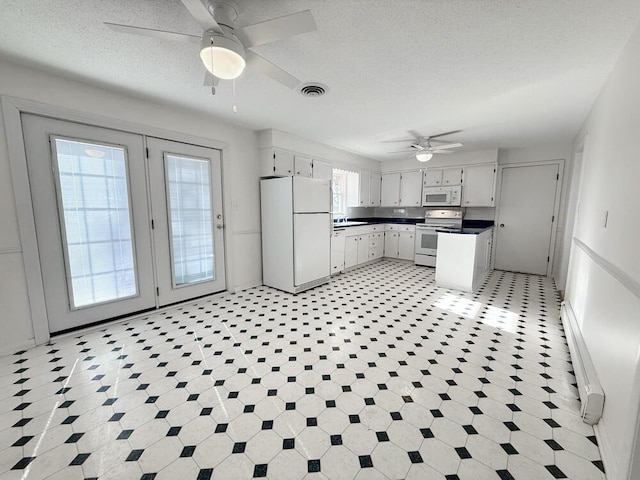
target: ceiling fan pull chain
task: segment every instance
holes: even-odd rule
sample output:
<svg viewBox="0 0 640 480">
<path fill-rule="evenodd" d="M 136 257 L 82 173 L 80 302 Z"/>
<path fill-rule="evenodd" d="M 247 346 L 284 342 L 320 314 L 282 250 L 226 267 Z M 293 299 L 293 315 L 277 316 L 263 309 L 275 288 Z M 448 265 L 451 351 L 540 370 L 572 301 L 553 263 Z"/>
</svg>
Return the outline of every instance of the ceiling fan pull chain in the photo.
<svg viewBox="0 0 640 480">
<path fill-rule="evenodd" d="M 233 100 L 233 104 L 232 109 L 233 113 L 237 113 L 237 107 L 235 103 L 236 88 L 235 79 L 232 79 L 232 86 Z"/>
</svg>

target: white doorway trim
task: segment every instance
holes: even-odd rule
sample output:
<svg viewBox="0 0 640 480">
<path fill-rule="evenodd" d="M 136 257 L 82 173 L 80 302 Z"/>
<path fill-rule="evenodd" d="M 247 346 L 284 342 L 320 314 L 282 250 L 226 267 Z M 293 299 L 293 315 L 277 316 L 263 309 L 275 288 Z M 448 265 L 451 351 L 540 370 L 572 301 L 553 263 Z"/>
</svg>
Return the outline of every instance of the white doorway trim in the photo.
<svg viewBox="0 0 640 480">
<path fill-rule="evenodd" d="M 547 265 L 546 276 L 551 276 L 553 269 L 558 223 L 559 217 L 560 201 L 562 189 L 564 168 L 565 159 L 556 159 L 551 160 L 528 162 L 519 162 L 499 164 L 496 181 L 496 194 L 495 203 L 496 207 L 495 218 L 498 219 L 500 215 L 501 188 L 504 168 L 540 166 L 547 165 L 558 165 L 558 179 L 556 186 L 553 215 L 555 220 L 552 223 L 549 251 L 549 255 L 550 259 Z M 493 245 L 491 267 L 493 269 L 495 265 L 497 242 L 497 229 L 493 228 Z"/>
<path fill-rule="evenodd" d="M 38 250 L 32 200 L 27 168 L 27 161 L 20 115 L 26 113 L 49 117 L 132 133 L 172 140 L 179 142 L 218 149 L 222 152 L 223 202 L 224 234 L 227 257 L 226 267 L 227 285 L 233 285 L 230 275 L 234 254 L 227 248 L 231 246 L 232 221 L 230 213 L 224 205 L 231 205 L 231 190 L 223 185 L 231 186 L 230 168 L 225 168 L 228 143 L 126 121 L 9 96 L 1 95 L 0 100 L 5 128 L 11 176 L 19 230 L 30 312 L 35 344 L 40 345 L 50 340 L 50 331 L 45 302 L 43 281 Z"/>
</svg>

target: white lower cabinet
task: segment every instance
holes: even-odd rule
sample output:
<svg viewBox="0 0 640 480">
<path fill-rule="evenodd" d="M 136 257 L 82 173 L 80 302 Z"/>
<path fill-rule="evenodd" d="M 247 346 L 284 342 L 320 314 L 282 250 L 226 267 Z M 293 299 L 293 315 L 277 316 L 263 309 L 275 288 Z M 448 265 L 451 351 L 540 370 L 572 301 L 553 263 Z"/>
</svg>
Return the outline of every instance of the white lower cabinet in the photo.
<svg viewBox="0 0 640 480">
<path fill-rule="evenodd" d="M 408 260 L 414 260 L 415 252 L 415 232 L 401 231 L 399 234 L 399 239 L 398 258 Z"/>
<path fill-rule="evenodd" d="M 382 258 L 384 249 L 384 232 L 378 233 L 371 233 L 369 236 L 369 260 L 373 260 L 377 259 Z"/>
<path fill-rule="evenodd" d="M 415 225 L 394 225 L 390 224 L 385 226 L 384 251 L 384 257 L 403 259 L 406 260 L 414 260 L 415 250 Z"/>
<path fill-rule="evenodd" d="M 358 235 L 358 255 L 357 253 L 358 262 L 356 263 L 361 264 L 367 262 L 369 259 L 369 234 Z"/>
<path fill-rule="evenodd" d="M 344 271 L 345 267 L 345 237 L 343 232 L 337 232 L 333 234 L 331 240 L 331 275 L 336 274 Z"/>
<path fill-rule="evenodd" d="M 384 256 L 392 258 L 398 258 L 399 240 L 399 233 L 396 231 L 385 231 L 384 250 Z"/>
<path fill-rule="evenodd" d="M 358 264 L 358 236 L 357 235 L 353 236 L 345 236 L 345 257 L 344 264 L 346 269 L 350 268 Z"/>
</svg>

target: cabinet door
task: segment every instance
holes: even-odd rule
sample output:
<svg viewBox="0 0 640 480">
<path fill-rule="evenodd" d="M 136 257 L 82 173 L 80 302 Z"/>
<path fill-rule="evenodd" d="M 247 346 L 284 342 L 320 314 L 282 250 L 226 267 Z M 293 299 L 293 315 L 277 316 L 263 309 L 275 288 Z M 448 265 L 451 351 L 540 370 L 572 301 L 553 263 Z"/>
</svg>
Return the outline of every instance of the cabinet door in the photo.
<svg viewBox="0 0 640 480">
<path fill-rule="evenodd" d="M 369 236 L 370 235 L 367 234 L 358 236 L 358 252 L 357 256 L 358 260 L 358 264 L 362 264 L 369 260 Z"/>
<path fill-rule="evenodd" d="M 332 180 L 332 175 L 333 175 L 331 163 L 315 159 L 312 162 L 312 173 L 314 178 L 325 180 Z"/>
<path fill-rule="evenodd" d="M 382 258 L 384 253 L 384 233 L 377 233 L 377 238 L 375 258 Z"/>
<path fill-rule="evenodd" d="M 370 206 L 380 206 L 381 202 L 381 175 L 373 172 L 370 176 Z"/>
<path fill-rule="evenodd" d="M 445 185 L 452 186 L 457 185 L 461 185 L 462 183 L 463 170 L 462 167 L 455 167 L 451 168 L 447 168 L 443 169 L 442 174 L 442 184 Z"/>
<path fill-rule="evenodd" d="M 439 168 L 427 168 L 424 174 L 424 186 L 441 186 L 442 182 L 443 173 L 443 169 Z"/>
<path fill-rule="evenodd" d="M 370 206 L 370 172 L 360 172 L 359 179 L 359 206 Z"/>
<path fill-rule="evenodd" d="M 405 206 L 421 206 L 422 182 L 422 174 L 420 170 L 404 172 L 401 174 L 400 205 Z"/>
<path fill-rule="evenodd" d="M 304 156 L 295 154 L 294 159 L 294 169 L 295 175 L 308 177 L 312 177 L 312 161 L 311 157 Z"/>
<path fill-rule="evenodd" d="M 381 206 L 399 206 L 400 190 L 400 173 L 390 173 L 388 174 L 382 174 L 381 189 Z"/>
<path fill-rule="evenodd" d="M 410 232 L 399 232 L 399 249 L 398 258 L 403 259 L 410 260 L 414 260 L 415 248 L 415 234 Z"/>
<path fill-rule="evenodd" d="M 345 262 L 345 238 L 343 234 L 333 234 L 331 240 L 331 274 L 335 274 L 343 271 Z"/>
<path fill-rule="evenodd" d="M 463 193 L 462 206 L 494 206 L 494 196 L 495 186 L 496 166 L 493 164 L 478 165 L 466 166 L 464 169 Z"/>
<path fill-rule="evenodd" d="M 345 270 L 358 264 L 358 236 L 349 236 L 345 238 Z"/>
<path fill-rule="evenodd" d="M 288 176 L 293 175 L 294 167 L 294 157 L 293 153 L 277 149 L 273 149 L 274 171 L 274 175 L 283 176 Z"/>
<path fill-rule="evenodd" d="M 395 231 L 386 231 L 384 237 L 384 256 L 391 258 L 398 258 L 399 242 L 399 233 Z"/>
</svg>

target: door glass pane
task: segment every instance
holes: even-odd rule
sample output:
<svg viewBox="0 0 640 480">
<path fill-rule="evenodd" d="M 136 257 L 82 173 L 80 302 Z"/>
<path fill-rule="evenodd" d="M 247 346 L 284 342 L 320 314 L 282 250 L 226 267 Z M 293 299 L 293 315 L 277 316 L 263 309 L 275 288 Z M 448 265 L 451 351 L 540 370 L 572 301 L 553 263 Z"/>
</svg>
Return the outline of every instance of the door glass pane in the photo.
<svg viewBox="0 0 640 480">
<path fill-rule="evenodd" d="M 166 153 L 166 170 L 168 207 L 171 238 L 172 269 L 174 286 L 190 284 L 215 279 L 212 216 L 210 163 L 207 159 L 189 158 Z"/>
<path fill-rule="evenodd" d="M 133 296 L 138 293 L 134 262 L 130 208 L 127 184 L 126 153 L 125 148 L 53 137 L 57 164 L 57 177 L 66 263 L 69 282 L 69 293 L 71 308 L 79 308 Z"/>
</svg>

